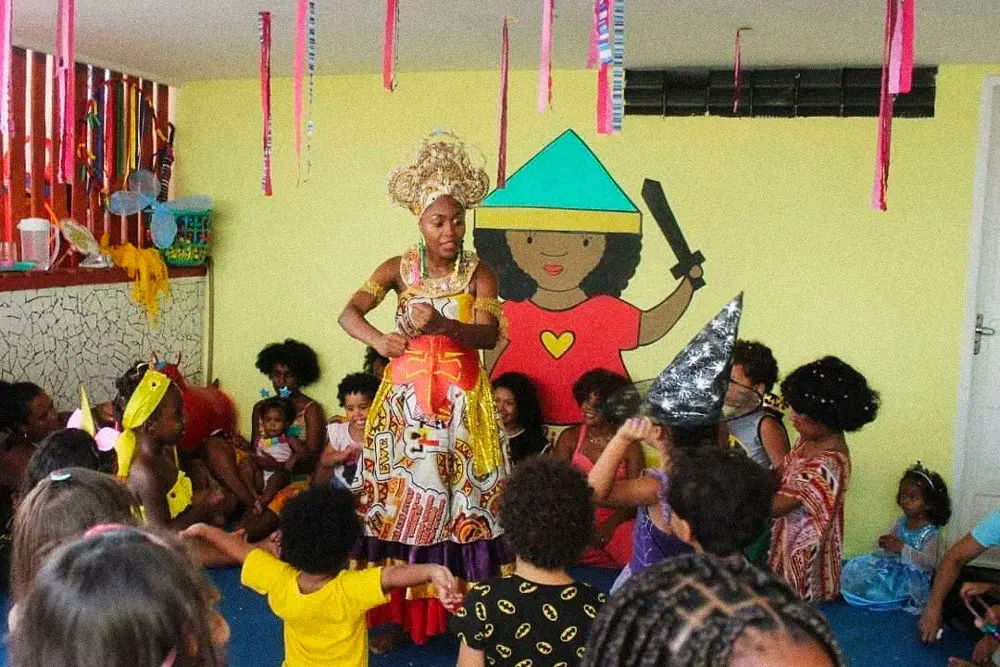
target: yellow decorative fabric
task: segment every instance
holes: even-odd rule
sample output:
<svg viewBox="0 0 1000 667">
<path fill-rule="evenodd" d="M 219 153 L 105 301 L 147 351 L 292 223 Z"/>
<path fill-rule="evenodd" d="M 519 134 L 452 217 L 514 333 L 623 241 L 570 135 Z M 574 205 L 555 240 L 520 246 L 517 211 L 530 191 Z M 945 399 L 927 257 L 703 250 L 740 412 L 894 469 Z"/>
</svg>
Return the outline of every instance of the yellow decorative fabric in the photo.
<svg viewBox="0 0 1000 667">
<path fill-rule="evenodd" d="M 497 418 L 490 382 L 485 372 L 481 371 L 477 384 L 466 396 L 468 408 L 467 417 L 469 432 L 474 435 L 470 443 L 473 454 L 473 468 L 477 476 L 484 477 L 497 470 L 504 468 L 504 460 L 501 442 L 500 423 Z"/>
<path fill-rule="evenodd" d="M 193 501 L 193 491 L 192 480 L 182 471 L 178 470 L 177 478 L 174 484 L 167 493 L 167 502 L 170 518 L 174 519 L 191 505 Z"/>
<path fill-rule="evenodd" d="M 168 297 L 170 293 L 167 268 L 158 250 L 154 248 L 137 249 L 131 242 L 110 248 L 107 234 L 101 240 L 102 251 L 110 256 L 116 266 L 124 269 L 133 283 L 132 301 L 145 307 L 149 319 L 155 322 L 159 309 L 158 297 L 160 293 Z"/>
<path fill-rule="evenodd" d="M 380 304 L 386 295 L 386 289 L 381 285 L 372 279 L 368 279 L 357 291 L 360 293 L 365 293 L 370 295 L 375 299 L 376 305 Z"/>
<path fill-rule="evenodd" d="M 500 336 L 505 338 L 508 330 L 508 322 L 504 314 L 501 302 L 497 298 L 477 297 L 473 305 L 473 311 L 481 311 L 490 314 L 497 320 Z"/>
<path fill-rule="evenodd" d="M 170 385 L 170 378 L 156 370 L 148 370 L 132 395 L 125 409 L 122 422 L 123 431 L 115 445 L 118 463 L 118 478 L 127 479 L 137 443 L 134 430 L 146 422 L 160 404 Z"/>
</svg>

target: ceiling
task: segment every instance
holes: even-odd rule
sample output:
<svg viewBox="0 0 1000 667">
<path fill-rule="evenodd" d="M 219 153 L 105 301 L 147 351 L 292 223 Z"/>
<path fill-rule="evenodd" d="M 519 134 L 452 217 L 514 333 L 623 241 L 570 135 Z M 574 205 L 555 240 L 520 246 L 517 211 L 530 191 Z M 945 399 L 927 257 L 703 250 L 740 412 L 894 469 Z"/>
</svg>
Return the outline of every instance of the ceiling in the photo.
<svg viewBox="0 0 1000 667">
<path fill-rule="evenodd" d="M 884 0 L 626 0 L 626 63 L 627 67 L 725 66 L 731 64 L 735 28 L 752 26 L 741 43 L 744 67 L 788 65 L 872 65 L 880 63 Z M 273 13 L 273 69 L 276 75 L 290 74 L 296 0 L 76 0 L 77 59 L 173 84 L 202 79 L 257 77 L 258 47 L 257 12 L 266 9 Z M 541 9 L 541 0 L 400 0 L 398 71 L 491 69 L 497 66 L 500 23 L 504 15 L 511 16 L 511 67 L 519 70 L 537 67 Z M 1000 0 L 916 0 L 916 57 L 919 64 L 1000 62 Z M 375 72 L 381 67 L 381 30 L 386 5 L 382 0 L 316 0 L 318 15 L 318 69 L 320 73 Z M 555 0 L 554 59 L 556 68 L 582 68 L 586 57 L 593 0 Z M 54 39 L 56 0 L 14 0 L 14 41 L 17 45 L 51 52 Z"/>
</svg>

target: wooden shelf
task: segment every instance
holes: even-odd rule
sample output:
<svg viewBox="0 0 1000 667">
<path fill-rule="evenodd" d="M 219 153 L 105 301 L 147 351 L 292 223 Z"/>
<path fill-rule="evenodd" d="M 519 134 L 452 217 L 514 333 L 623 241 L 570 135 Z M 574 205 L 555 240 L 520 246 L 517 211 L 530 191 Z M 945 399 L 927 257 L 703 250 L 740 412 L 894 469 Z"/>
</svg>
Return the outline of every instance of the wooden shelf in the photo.
<svg viewBox="0 0 1000 667">
<path fill-rule="evenodd" d="M 0 272 L 0 292 L 4 292 L 84 285 L 107 284 L 131 282 L 125 271 L 117 267 L 98 269 L 75 267 L 77 268 L 61 268 L 46 272 L 40 271 L 16 272 Z M 195 267 L 167 267 L 170 279 L 178 278 L 204 276 L 208 270 L 205 265 Z"/>
</svg>

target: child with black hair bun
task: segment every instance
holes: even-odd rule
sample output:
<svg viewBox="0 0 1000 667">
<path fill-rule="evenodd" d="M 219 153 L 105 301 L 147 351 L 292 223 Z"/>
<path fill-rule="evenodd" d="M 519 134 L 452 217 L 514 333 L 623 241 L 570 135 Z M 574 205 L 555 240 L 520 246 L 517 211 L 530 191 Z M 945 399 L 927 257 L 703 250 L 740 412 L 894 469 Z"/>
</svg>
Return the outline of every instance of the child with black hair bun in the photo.
<svg viewBox="0 0 1000 667">
<path fill-rule="evenodd" d="M 774 520 L 769 559 L 770 568 L 785 579 L 793 590 L 806 601 L 832 600 L 840 593 L 844 521 L 844 500 L 851 473 L 850 455 L 844 433 L 856 431 L 876 418 L 880 398 L 860 373 L 837 357 L 828 356 L 795 369 L 781 384 L 783 400 L 790 406 L 790 420 L 800 436 L 786 459 L 773 509 Z"/>
<path fill-rule="evenodd" d="M 931 579 L 943 552 L 941 545 L 941 530 L 951 517 L 951 505 L 947 487 L 941 476 L 918 462 L 906 470 L 899 483 L 896 500 L 903 513 L 886 534 L 879 537 L 876 544 L 878 551 L 854 558 L 845 565 L 842 580 L 842 592 L 847 602 L 860 606 L 881 609 L 901 608 L 913 614 L 920 614 L 929 596 Z"/>
<path fill-rule="evenodd" d="M 257 404 L 256 411 L 259 420 L 257 438 L 253 444 L 253 454 L 242 457 L 239 463 L 240 474 L 244 482 L 257 497 L 253 507 L 254 514 L 260 514 L 279 492 L 292 482 L 291 473 L 301 455 L 302 445 L 297 438 L 286 433 L 295 417 L 294 407 L 288 399 L 277 396 L 265 399 Z"/>
<path fill-rule="evenodd" d="M 455 578 L 444 566 L 433 564 L 397 565 L 354 571 L 347 569 L 349 552 L 362 533 L 354 499 L 349 491 L 328 486 L 315 486 L 292 498 L 282 512 L 279 545 L 280 557 L 246 542 L 241 535 L 203 524 L 196 524 L 185 531 L 184 536 L 204 540 L 242 565 L 241 582 L 246 586 L 267 597 L 270 608 L 284 623 L 285 665 L 339 665 L 363 667 L 368 664 L 368 637 L 365 615 L 367 611 L 387 602 L 390 590 L 431 584 L 447 609 L 455 609 L 462 602 Z"/>
<path fill-rule="evenodd" d="M 327 425 L 327 442 L 313 478 L 313 485 L 334 483 L 346 487 L 351 487 L 354 483 L 359 455 L 364 446 L 365 438 L 365 426 L 369 412 L 380 386 L 380 379 L 371 373 L 355 373 L 345 376 L 338 386 L 338 402 L 345 411 L 344 419 Z"/>
<path fill-rule="evenodd" d="M 777 578 L 740 559 L 722 559 L 704 552 L 671 558 L 638 574 L 605 606 L 591 630 L 583 667 L 632 667 L 637 665 L 663 667 L 840 667 L 846 664 L 829 625 L 819 611 L 802 601 Z"/>
<path fill-rule="evenodd" d="M 501 524 L 516 555 L 516 567 L 512 576 L 495 579 L 477 585 L 469 591 L 464 604 L 449 621 L 449 628 L 460 640 L 458 667 L 507 666 L 535 664 L 574 666 L 583 655 L 590 626 L 606 598 L 604 594 L 572 578 L 566 571 L 580 556 L 588 542 L 593 523 L 593 494 L 582 475 L 569 464 L 545 458 L 535 457 L 526 460 L 516 468 L 505 489 L 500 511 Z"/>
<path fill-rule="evenodd" d="M 11 667 L 33 667 L 64 665 L 86 667 L 224 667 L 229 626 L 213 607 L 219 596 L 174 536 L 148 529 L 106 524 L 94 527 L 81 538 L 68 543 L 50 555 L 18 609 L 10 641 Z"/>
</svg>

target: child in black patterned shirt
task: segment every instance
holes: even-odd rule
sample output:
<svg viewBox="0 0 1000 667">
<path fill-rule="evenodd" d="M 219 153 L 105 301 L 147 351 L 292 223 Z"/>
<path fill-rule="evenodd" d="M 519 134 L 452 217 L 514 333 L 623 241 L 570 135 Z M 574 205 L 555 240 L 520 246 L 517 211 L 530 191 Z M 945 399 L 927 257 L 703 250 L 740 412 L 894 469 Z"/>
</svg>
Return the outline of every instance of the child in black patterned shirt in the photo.
<svg viewBox="0 0 1000 667">
<path fill-rule="evenodd" d="M 593 526 L 593 507 L 592 492 L 583 476 L 573 466 L 554 460 L 536 457 L 521 463 L 507 484 L 500 510 L 500 522 L 517 556 L 514 576 L 491 580 L 470 590 L 464 604 L 450 621 L 450 630 L 461 639 L 457 667 L 480 667 L 486 664 L 501 666 L 523 664 L 576 666 L 583 656 L 590 626 L 607 597 L 585 583 L 575 581 L 565 570 L 576 561 L 589 542 Z"/>
</svg>

